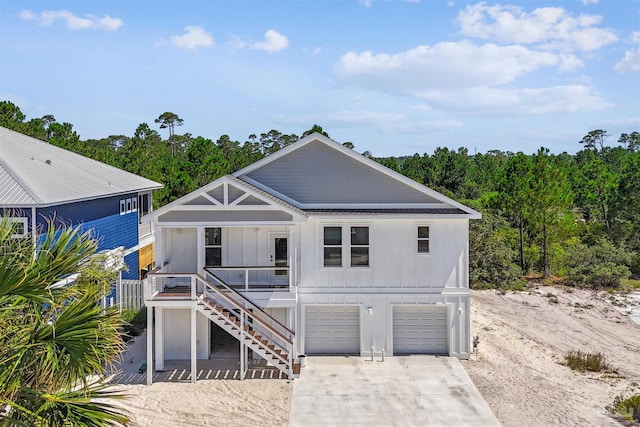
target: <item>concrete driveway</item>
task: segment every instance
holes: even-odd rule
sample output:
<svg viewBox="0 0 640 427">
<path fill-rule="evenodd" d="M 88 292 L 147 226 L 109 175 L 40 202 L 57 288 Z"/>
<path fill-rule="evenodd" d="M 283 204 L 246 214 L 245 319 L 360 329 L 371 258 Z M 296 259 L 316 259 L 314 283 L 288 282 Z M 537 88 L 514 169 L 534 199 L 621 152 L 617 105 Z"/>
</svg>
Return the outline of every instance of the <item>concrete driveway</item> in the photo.
<svg viewBox="0 0 640 427">
<path fill-rule="evenodd" d="M 390 357 L 381 362 L 379 357 L 372 363 L 367 357 L 307 357 L 306 367 L 302 369 L 300 378 L 294 381 L 290 426 L 296 427 L 317 426 L 354 426 L 358 425 L 377 426 L 501 426 L 465 372 L 458 359 L 450 357 L 418 356 L 406 356 Z"/>
</svg>

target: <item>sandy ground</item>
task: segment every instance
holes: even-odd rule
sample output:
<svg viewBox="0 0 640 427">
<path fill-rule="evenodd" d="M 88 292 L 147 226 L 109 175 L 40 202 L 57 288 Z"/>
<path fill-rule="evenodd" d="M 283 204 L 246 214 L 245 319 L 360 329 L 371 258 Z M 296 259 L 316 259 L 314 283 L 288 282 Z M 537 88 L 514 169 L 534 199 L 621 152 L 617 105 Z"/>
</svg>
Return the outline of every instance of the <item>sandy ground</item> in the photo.
<svg viewBox="0 0 640 427">
<path fill-rule="evenodd" d="M 511 292 L 503 295 L 496 291 L 472 291 L 472 335 L 479 335 L 478 355 L 462 364 L 497 417 L 504 426 L 606 426 L 618 424 L 607 416 L 606 408 L 618 394 L 640 393 L 640 327 L 619 311 L 622 307 L 612 305 L 608 294 L 543 286 L 528 292 Z M 563 365 L 563 355 L 570 349 L 604 353 L 614 372 L 602 373 L 577 373 Z"/>
<path fill-rule="evenodd" d="M 194 384 L 190 382 L 189 361 L 169 362 L 165 365 L 165 371 L 154 375 L 154 384 L 146 386 L 146 373 L 142 374 L 137 371 L 146 360 L 146 337 L 144 332 L 129 347 L 117 369 L 119 373 L 113 380 L 115 388 L 128 396 L 120 403 L 129 413 L 133 425 L 158 427 L 207 426 L 233 425 L 246 427 L 255 426 L 286 426 L 288 422 L 293 384 L 276 370 L 251 361 L 247 379 L 243 381 L 238 380 L 239 372 L 237 353 L 233 345 L 213 354 L 210 361 L 198 361 L 198 381 Z"/>
<path fill-rule="evenodd" d="M 620 297 L 614 306 L 609 295 L 581 290 L 568 291 L 558 287 L 541 287 L 525 292 L 511 292 L 503 295 L 495 291 L 472 291 L 472 334 L 480 337 L 478 354 L 469 361 L 463 361 L 463 366 L 503 426 L 609 426 L 618 424 L 607 416 L 606 408 L 618 394 L 640 393 L 640 326 L 629 320 L 630 307 Z M 131 414 L 134 425 L 159 427 L 212 425 L 269 426 L 284 426 L 288 423 L 293 383 L 285 379 L 279 379 L 276 371 L 260 365 L 252 365 L 248 375 L 254 379 L 238 381 L 237 359 L 230 353 L 215 353 L 207 364 L 199 362 L 198 382 L 190 384 L 188 363 L 167 364 L 165 372 L 156 374 L 153 386 L 145 386 L 146 376 L 137 371 L 146 358 L 146 339 L 143 334 L 131 345 L 119 367 L 121 372 L 114 381 L 129 396 L 123 404 Z M 614 372 L 605 373 L 577 373 L 562 364 L 564 352 L 571 349 L 605 353 Z"/>
</svg>

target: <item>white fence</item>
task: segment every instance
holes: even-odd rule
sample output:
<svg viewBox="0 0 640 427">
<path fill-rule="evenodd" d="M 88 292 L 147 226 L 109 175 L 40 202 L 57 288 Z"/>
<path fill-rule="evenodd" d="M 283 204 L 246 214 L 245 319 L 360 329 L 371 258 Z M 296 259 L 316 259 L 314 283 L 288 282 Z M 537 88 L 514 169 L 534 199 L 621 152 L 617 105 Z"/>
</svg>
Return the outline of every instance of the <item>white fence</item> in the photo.
<svg viewBox="0 0 640 427">
<path fill-rule="evenodd" d="M 144 294 L 143 281 L 139 280 L 121 280 L 121 282 L 116 290 L 116 304 L 118 304 L 122 310 L 130 310 L 128 309 L 138 310 L 144 307 Z"/>
</svg>

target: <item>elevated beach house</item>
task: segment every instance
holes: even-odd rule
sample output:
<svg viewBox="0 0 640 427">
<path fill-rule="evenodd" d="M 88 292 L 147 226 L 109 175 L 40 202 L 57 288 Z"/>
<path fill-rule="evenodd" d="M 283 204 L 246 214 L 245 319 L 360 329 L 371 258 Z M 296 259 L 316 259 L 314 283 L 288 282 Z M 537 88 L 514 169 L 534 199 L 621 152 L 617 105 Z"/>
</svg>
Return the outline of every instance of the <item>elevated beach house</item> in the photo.
<svg viewBox="0 0 640 427">
<path fill-rule="evenodd" d="M 141 221 L 141 217 L 152 210 L 152 191 L 163 186 L 158 183 L 8 129 L 0 126 L 0 215 L 8 216 L 14 225 L 15 238 L 28 237 L 37 238 L 38 234 L 46 229 L 47 221 L 53 220 L 54 224 L 80 226 L 84 230 L 90 230 L 99 243 L 98 251 L 124 259 L 127 269 L 121 273 L 123 279 L 138 279 L 141 270 L 153 268 L 153 237 L 151 223 Z"/>
<path fill-rule="evenodd" d="M 143 217 L 155 224 L 157 269 L 146 281 L 146 303 L 148 307 L 148 383 L 155 369 L 163 369 L 166 360 L 191 360 L 191 371 L 195 373 L 198 359 L 208 359 L 214 345 L 212 329 L 222 329 L 240 340 L 241 377 L 245 374 L 249 349 L 253 357 L 262 357 L 292 377 L 299 371 L 300 355 L 362 355 L 436 354 L 467 358 L 470 354 L 468 263 L 468 221 L 482 216 L 477 212 L 379 164 L 322 135 L 315 133 L 233 174 L 221 178 Z"/>
</svg>

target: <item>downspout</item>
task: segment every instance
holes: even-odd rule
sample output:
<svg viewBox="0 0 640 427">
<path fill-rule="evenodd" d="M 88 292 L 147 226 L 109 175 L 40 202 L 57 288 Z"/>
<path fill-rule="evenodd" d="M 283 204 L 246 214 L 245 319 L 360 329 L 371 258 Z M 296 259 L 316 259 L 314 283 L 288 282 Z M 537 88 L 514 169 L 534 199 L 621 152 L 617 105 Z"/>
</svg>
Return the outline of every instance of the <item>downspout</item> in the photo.
<svg viewBox="0 0 640 427">
<path fill-rule="evenodd" d="M 37 244 L 36 240 L 37 236 L 36 231 L 36 207 L 32 207 L 31 210 L 31 233 L 33 249 L 33 255 L 35 260 L 36 254 L 36 250 Z"/>
<path fill-rule="evenodd" d="M 31 209 L 31 228 L 32 238 L 35 243 L 36 233 L 36 209 L 37 208 L 33 207 Z"/>
</svg>

